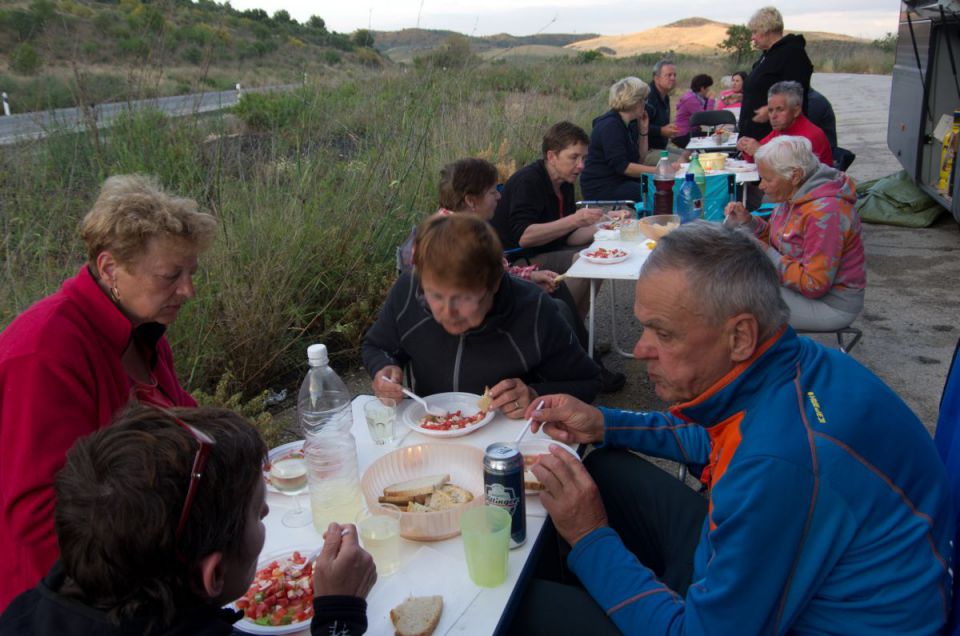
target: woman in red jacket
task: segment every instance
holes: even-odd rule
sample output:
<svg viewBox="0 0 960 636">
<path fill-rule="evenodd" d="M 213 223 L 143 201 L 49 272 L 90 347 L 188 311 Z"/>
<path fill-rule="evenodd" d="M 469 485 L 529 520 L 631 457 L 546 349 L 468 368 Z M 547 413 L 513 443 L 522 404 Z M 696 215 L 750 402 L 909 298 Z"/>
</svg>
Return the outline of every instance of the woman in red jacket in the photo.
<svg viewBox="0 0 960 636">
<path fill-rule="evenodd" d="M 152 179 L 137 174 L 107 178 L 94 205 L 82 221 L 79 232 L 87 248 L 87 262 L 52 295 L 42 299 L 14 319 L 0 335 L 0 515 L 0 543 L 7 551 L 0 563 L 0 611 L 19 593 L 34 586 L 57 559 L 58 549 L 53 527 L 54 494 L 52 486 L 55 474 L 64 464 L 67 450 L 79 438 L 107 425 L 116 411 L 132 401 L 163 406 L 196 406 L 192 397 L 182 389 L 175 374 L 170 347 L 163 332 L 174 321 L 181 306 L 195 295 L 192 278 L 200 255 L 213 241 L 217 224 L 212 216 L 198 211 L 196 202 L 164 193 Z"/>
</svg>

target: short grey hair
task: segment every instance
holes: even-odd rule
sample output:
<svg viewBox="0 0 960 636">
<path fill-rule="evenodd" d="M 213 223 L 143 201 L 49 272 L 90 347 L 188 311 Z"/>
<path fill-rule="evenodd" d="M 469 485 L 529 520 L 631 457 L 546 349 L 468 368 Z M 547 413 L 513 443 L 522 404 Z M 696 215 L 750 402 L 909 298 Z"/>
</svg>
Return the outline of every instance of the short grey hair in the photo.
<svg viewBox="0 0 960 636">
<path fill-rule="evenodd" d="M 706 221 L 698 221 L 685 224 L 661 238 L 641 269 L 640 279 L 662 271 L 677 270 L 685 273 L 696 311 L 711 325 L 717 325 L 738 314 L 749 313 L 757 319 L 761 340 L 766 340 L 789 321 L 789 309 L 781 296 L 779 275 L 757 240 L 744 232 Z"/>
<path fill-rule="evenodd" d="M 653 75 L 657 77 L 665 66 L 676 66 L 675 62 L 669 58 L 665 58 L 660 60 L 656 62 L 653 68 Z"/>
<path fill-rule="evenodd" d="M 629 76 L 615 82 L 610 88 L 608 102 L 610 108 L 618 112 L 630 110 L 640 103 L 645 101 L 649 93 L 649 87 L 645 82 L 634 76 Z"/>
<path fill-rule="evenodd" d="M 758 10 L 753 14 L 748 23 L 748 27 L 751 31 L 759 33 L 782 33 L 784 29 L 783 19 L 781 14 L 774 6 L 767 6 Z"/>
<path fill-rule="evenodd" d="M 792 107 L 802 106 L 804 94 L 804 88 L 799 82 L 788 80 L 773 83 L 768 92 L 768 100 L 775 95 L 781 95 L 785 97 L 788 105 Z"/>
<path fill-rule="evenodd" d="M 754 158 L 756 163 L 763 163 L 775 172 L 785 178 L 790 179 L 794 170 L 799 169 L 802 173 L 803 177 L 802 181 L 806 181 L 821 165 L 817 156 L 813 154 L 811 141 L 805 137 L 784 135 L 772 139 L 759 148 Z"/>
</svg>

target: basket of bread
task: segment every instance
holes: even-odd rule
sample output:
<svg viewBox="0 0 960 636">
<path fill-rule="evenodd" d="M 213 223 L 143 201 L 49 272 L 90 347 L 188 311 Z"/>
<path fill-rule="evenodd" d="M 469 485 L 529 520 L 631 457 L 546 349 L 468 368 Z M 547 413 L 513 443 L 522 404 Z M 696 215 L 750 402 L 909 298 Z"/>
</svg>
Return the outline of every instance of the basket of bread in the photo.
<svg viewBox="0 0 960 636">
<path fill-rule="evenodd" d="M 384 504 L 390 504 L 401 508 L 400 535 L 408 540 L 431 541 L 446 539 L 459 534 L 459 518 L 463 511 L 483 503 L 483 451 L 470 446 L 453 444 L 420 444 L 399 449 L 382 457 L 369 466 L 361 480 L 361 488 L 369 510 Z"/>
</svg>

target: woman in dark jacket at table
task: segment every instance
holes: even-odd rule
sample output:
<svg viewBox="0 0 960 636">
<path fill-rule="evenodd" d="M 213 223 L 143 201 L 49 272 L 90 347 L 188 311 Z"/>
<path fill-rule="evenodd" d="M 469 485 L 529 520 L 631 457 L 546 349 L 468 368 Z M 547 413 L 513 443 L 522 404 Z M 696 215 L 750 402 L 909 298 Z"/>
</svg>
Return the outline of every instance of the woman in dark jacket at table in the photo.
<svg viewBox="0 0 960 636">
<path fill-rule="evenodd" d="M 559 392 L 569 393 L 592 402 L 600 388 L 600 368 L 588 357 L 548 296 L 532 284 L 505 274 L 500 243 L 491 226 L 473 215 L 434 216 L 423 223 L 417 231 L 413 271 L 402 274 L 390 291 L 376 322 L 364 337 L 362 352 L 364 364 L 373 381 L 373 392 L 379 397 L 404 398 L 399 386 L 406 378 L 412 390 L 423 396 L 456 390 L 480 394 L 489 386 L 494 406 L 511 419 L 521 418 L 527 406 L 540 394 Z"/>
<path fill-rule="evenodd" d="M 199 211 L 195 201 L 166 194 L 153 179 L 140 175 L 121 175 L 106 179 L 98 198 L 81 223 L 80 233 L 87 249 L 87 262 L 55 293 L 30 306 L 0 333 L 0 446 L 3 450 L 0 472 L 0 542 L 7 550 L 0 562 L 0 611 L 19 593 L 34 586 L 56 560 L 58 551 L 53 529 L 53 479 L 74 441 L 107 425 L 118 409 L 133 401 L 164 406 L 195 406 L 193 398 L 182 389 L 175 373 L 172 352 L 164 335 L 167 326 L 174 322 L 182 305 L 195 296 L 193 280 L 200 254 L 210 246 L 217 232 L 214 217 Z"/>
<path fill-rule="evenodd" d="M 623 200 L 642 201 L 641 178 L 643 174 L 655 172 L 655 167 L 643 165 L 642 158 L 647 154 L 649 118 L 645 108 L 646 97 L 649 93 L 649 86 L 637 77 L 626 77 L 613 84 L 609 91 L 608 103 L 611 110 L 593 120 L 593 126 L 584 169 L 579 178 L 584 198 L 595 200 Z"/>
</svg>

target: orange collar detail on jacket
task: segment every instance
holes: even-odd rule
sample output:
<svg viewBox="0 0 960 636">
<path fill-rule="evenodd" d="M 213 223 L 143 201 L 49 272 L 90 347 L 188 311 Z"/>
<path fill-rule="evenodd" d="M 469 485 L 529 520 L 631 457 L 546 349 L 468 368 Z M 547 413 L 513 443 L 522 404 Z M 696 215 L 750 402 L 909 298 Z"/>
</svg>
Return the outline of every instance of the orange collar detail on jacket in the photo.
<svg viewBox="0 0 960 636">
<path fill-rule="evenodd" d="M 718 482 L 723 476 L 742 440 L 740 426 L 744 418 L 744 412 L 738 412 L 721 422 L 707 429 L 711 442 L 710 462 L 704 470 L 701 476 L 701 480 L 709 489 Z M 712 531 L 715 525 L 712 518 L 712 497 L 709 504 L 710 528 Z"/>
<path fill-rule="evenodd" d="M 758 347 L 750 358 L 736 365 L 703 393 L 690 401 L 673 405 L 668 409 L 671 414 L 687 422 L 692 422 L 683 412 L 684 409 L 699 405 L 713 396 L 737 378 L 771 347 L 786 331 L 787 326 L 783 325 L 772 336 Z"/>
</svg>

